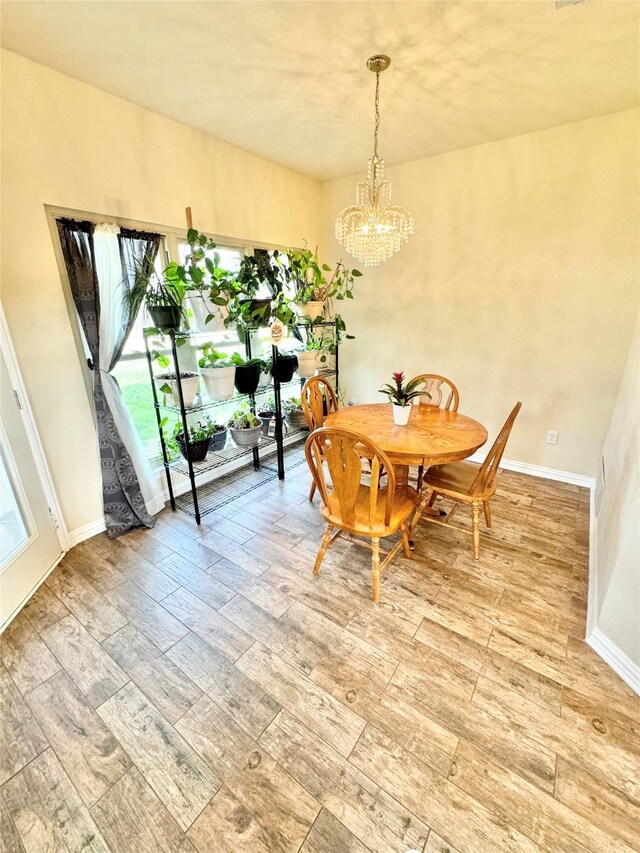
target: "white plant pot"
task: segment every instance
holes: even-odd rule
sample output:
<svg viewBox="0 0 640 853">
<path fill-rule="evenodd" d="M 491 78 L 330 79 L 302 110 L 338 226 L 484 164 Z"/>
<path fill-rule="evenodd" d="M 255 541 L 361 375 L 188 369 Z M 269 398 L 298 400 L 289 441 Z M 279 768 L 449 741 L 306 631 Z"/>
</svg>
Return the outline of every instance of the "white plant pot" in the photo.
<svg viewBox="0 0 640 853">
<path fill-rule="evenodd" d="M 273 383 L 273 377 L 271 371 L 261 371 L 260 376 L 259 385 L 261 386 L 265 385 L 269 385 Z"/>
<path fill-rule="evenodd" d="M 317 319 L 322 316 L 325 303 L 322 301 L 311 301 L 307 303 L 296 302 L 295 307 L 299 317 L 301 318 L 305 317 L 311 319 L 312 321 Z"/>
<path fill-rule="evenodd" d="M 197 330 L 213 332 L 224 331 L 225 327 L 224 321 L 228 315 L 228 310 L 226 306 L 219 306 L 214 304 L 207 295 L 199 295 L 192 293 L 187 295 L 187 307 L 191 310 Z M 205 322 L 208 315 L 214 315 L 208 324 Z"/>
<path fill-rule="evenodd" d="M 297 371 L 300 376 L 306 378 L 312 377 L 315 373 L 317 365 L 318 354 L 317 351 L 305 351 L 296 353 L 298 361 Z"/>
<path fill-rule="evenodd" d="M 262 429 L 262 424 L 255 427 L 246 429 L 236 429 L 230 426 L 228 429 L 235 444 L 241 448 L 250 448 L 257 447 L 260 442 L 260 437 Z"/>
<path fill-rule="evenodd" d="M 317 369 L 321 370 L 323 369 L 330 370 L 335 368 L 335 354 L 327 350 L 319 350 L 318 352 Z"/>
<path fill-rule="evenodd" d="M 412 407 L 411 405 L 403 406 L 392 404 L 394 423 L 397 425 L 407 425 L 411 413 Z"/>
<path fill-rule="evenodd" d="M 234 385 L 236 369 L 235 365 L 219 368 L 211 367 L 205 367 L 200 369 L 204 380 L 206 390 L 209 397 L 213 400 L 224 400 L 232 398 L 234 394 Z"/>
<path fill-rule="evenodd" d="M 196 375 L 191 377 L 185 377 L 180 380 L 185 409 L 191 407 L 194 403 L 195 399 L 199 392 L 200 388 L 200 377 Z M 179 406 L 180 402 L 177 379 L 162 379 L 156 376 L 156 383 L 159 389 L 165 384 L 171 387 L 171 393 L 166 395 L 167 401 L 170 405 Z"/>
</svg>

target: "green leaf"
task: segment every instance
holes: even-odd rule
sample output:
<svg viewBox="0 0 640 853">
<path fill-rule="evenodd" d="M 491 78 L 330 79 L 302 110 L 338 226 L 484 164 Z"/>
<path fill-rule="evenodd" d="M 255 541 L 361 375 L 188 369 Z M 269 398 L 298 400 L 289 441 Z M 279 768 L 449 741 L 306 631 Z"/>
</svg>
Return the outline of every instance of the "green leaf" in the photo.
<svg viewBox="0 0 640 853">
<path fill-rule="evenodd" d="M 224 306 L 227 304 L 227 300 L 225 297 L 221 296 L 216 296 L 211 299 L 212 302 L 217 305 Z"/>
<path fill-rule="evenodd" d="M 359 270 L 355 269 L 354 268 L 351 272 L 351 275 L 355 277 L 361 277 L 363 274 Z"/>
<path fill-rule="evenodd" d="M 331 267 L 328 264 L 324 263 L 322 265 L 322 269 L 329 272 L 331 271 Z"/>
<path fill-rule="evenodd" d="M 207 257 L 205 259 L 205 265 L 208 271 L 212 274 L 214 273 L 215 269 L 215 265 L 211 258 Z"/>
<path fill-rule="evenodd" d="M 346 293 L 346 297 L 349 299 L 353 299 L 354 297 L 352 292 L 351 291 L 347 291 Z"/>
<path fill-rule="evenodd" d="M 158 354 L 155 358 L 159 366 L 164 368 L 169 367 L 170 363 L 170 359 L 166 355 Z"/>
<path fill-rule="evenodd" d="M 214 315 L 212 314 L 208 314 L 206 317 L 205 321 L 205 325 L 209 323 L 214 317 Z M 199 366 L 203 366 L 202 364 Z"/>
<path fill-rule="evenodd" d="M 159 389 L 160 392 L 165 395 L 172 394 L 172 388 L 166 383 L 164 383 Z"/>
<path fill-rule="evenodd" d="M 355 339 L 355 336 L 350 334 L 346 334 L 346 336 L 345 336 L 347 340 L 351 340 Z"/>
<path fill-rule="evenodd" d="M 191 244 L 193 244 L 198 237 L 198 233 L 196 229 L 190 228 L 187 232 L 187 241 Z"/>
</svg>

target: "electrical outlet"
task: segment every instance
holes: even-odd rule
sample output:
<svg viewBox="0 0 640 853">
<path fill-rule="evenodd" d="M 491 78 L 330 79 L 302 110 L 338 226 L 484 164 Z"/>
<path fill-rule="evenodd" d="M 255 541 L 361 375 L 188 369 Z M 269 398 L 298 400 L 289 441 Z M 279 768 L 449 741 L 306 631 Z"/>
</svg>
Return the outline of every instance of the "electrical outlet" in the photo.
<svg viewBox="0 0 640 853">
<path fill-rule="evenodd" d="M 558 431 L 553 430 L 549 430 L 547 436 L 546 443 L 552 445 L 556 445 L 558 441 Z"/>
</svg>

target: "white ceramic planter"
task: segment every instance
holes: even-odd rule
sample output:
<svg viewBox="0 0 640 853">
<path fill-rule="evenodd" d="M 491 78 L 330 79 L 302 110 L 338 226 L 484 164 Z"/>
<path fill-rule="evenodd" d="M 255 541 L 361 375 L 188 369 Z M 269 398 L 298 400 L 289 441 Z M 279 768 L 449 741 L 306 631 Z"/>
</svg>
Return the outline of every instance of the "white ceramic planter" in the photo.
<svg viewBox="0 0 640 853">
<path fill-rule="evenodd" d="M 262 424 L 261 424 L 253 428 L 245 429 L 236 429 L 230 426 L 228 429 L 233 441 L 238 447 L 245 448 L 250 448 L 258 446 L 262 429 Z"/>
<path fill-rule="evenodd" d="M 298 364 L 297 371 L 300 377 L 308 378 L 314 375 L 317 367 L 318 353 L 317 351 L 304 351 L 296 353 Z"/>
<path fill-rule="evenodd" d="M 201 373 L 203 377 L 208 396 L 213 400 L 223 400 L 230 399 L 234 394 L 234 385 L 236 369 L 235 365 L 219 368 L 211 367 L 207 367 L 201 368 Z"/>
<path fill-rule="evenodd" d="M 259 385 L 261 386 L 265 385 L 269 385 L 273 383 L 273 377 L 271 371 L 261 371 L 260 376 Z"/>
<path fill-rule="evenodd" d="M 412 407 L 411 405 L 403 406 L 392 404 L 394 421 L 395 425 L 407 425 L 411 413 Z"/>
<path fill-rule="evenodd" d="M 312 321 L 318 319 L 323 313 L 325 303 L 322 301 L 313 301 L 305 303 L 296 302 L 295 305 L 298 316 L 301 318 L 305 317 L 311 319 Z"/>
<path fill-rule="evenodd" d="M 207 295 L 200 296 L 192 293 L 186 297 L 187 306 L 192 312 L 195 325 L 198 331 L 207 331 L 211 332 L 222 331 L 225 329 L 224 321 L 228 315 L 228 309 L 224 306 L 219 306 L 214 304 Z M 211 314 L 213 317 L 207 325 L 206 318 Z"/>
<path fill-rule="evenodd" d="M 195 399 L 199 392 L 200 388 L 200 376 L 196 376 L 184 377 L 180 380 L 185 408 L 191 407 L 194 403 Z M 171 387 L 171 394 L 167 394 L 167 401 L 170 405 L 179 406 L 180 402 L 177 379 L 163 379 L 156 376 L 156 383 L 158 390 L 165 384 Z"/>
</svg>

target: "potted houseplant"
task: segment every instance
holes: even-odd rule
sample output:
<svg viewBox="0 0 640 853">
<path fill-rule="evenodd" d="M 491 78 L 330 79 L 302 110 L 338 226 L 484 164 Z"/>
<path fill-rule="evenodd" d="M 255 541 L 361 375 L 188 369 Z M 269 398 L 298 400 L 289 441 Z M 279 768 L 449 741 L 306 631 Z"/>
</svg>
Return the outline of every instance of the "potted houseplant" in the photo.
<svg viewBox="0 0 640 853">
<path fill-rule="evenodd" d="M 273 384 L 272 363 L 272 359 L 264 359 L 261 364 L 261 368 L 259 384 L 261 386 L 265 386 Z"/>
<path fill-rule="evenodd" d="M 213 400 L 225 400 L 233 397 L 236 366 L 226 354 L 216 350 L 211 342 L 206 342 L 199 347 L 202 355 L 198 362 L 208 395 Z"/>
<path fill-rule="evenodd" d="M 278 353 L 273 362 L 272 368 L 273 380 L 282 383 L 291 381 L 294 372 L 298 363 L 297 356 L 293 353 Z"/>
<path fill-rule="evenodd" d="M 170 282 L 185 289 L 188 303 L 197 325 L 202 331 L 208 325 L 213 330 L 221 330 L 228 315 L 228 305 L 230 297 L 232 274 L 220 266 L 220 256 L 215 250 L 216 246 L 215 242 L 191 227 L 187 233 L 188 251 L 183 265 L 172 261 L 166 268 L 165 275 Z"/>
<path fill-rule="evenodd" d="M 285 416 L 285 420 L 288 426 L 292 429 L 297 429 L 306 428 L 307 425 L 300 398 L 293 397 L 283 402 L 283 409 Z"/>
<path fill-rule="evenodd" d="M 228 429 L 235 444 L 241 448 L 253 448 L 257 447 L 260 441 L 260 435 L 262 428 L 262 422 L 245 406 L 237 410 L 233 414 L 228 423 Z"/>
<path fill-rule="evenodd" d="M 183 303 L 186 289 L 182 282 L 172 280 L 165 270 L 161 276 L 155 270 L 153 258 L 147 254 L 141 259 L 137 258 L 133 260 L 132 273 L 133 283 L 129 286 L 128 278 L 125 284 L 129 310 L 132 316 L 136 316 L 143 304 L 150 315 L 155 328 L 161 331 L 176 331 L 187 318 Z"/>
<path fill-rule="evenodd" d="M 273 395 L 269 395 L 263 405 L 258 410 L 257 415 L 262 424 L 262 435 L 268 435 L 271 424 L 275 416 L 275 400 Z"/>
<path fill-rule="evenodd" d="M 221 451 L 225 446 L 228 432 L 227 427 L 223 424 L 212 424 L 213 428 L 210 437 L 210 444 L 209 451 Z"/>
<path fill-rule="evenodd" d="M 300 377 L 307 378 L 312 377 L 315 373 L 317 367 L 318 357 L 318 350 L 316 346 L 311 346 L 308 344 L 306 349 L 298 351 L 296 354 L 298 364 L 297 365 L 297 372 Z"/>
<path fill-rule="evenodd" d="M 236 366 L 235 381 L 235 386 L 239 394 L 251 395 L 254 394 L 258 387 L 263 362 L 257 358 L 247 360 L 237 352 L 231 356 L 231 362 Z"/>
<path fill-rule="evenodd" d="M 170 436 L 165 435 L 165 446 L 172 455 L 177 455 L 178 450 L 185 459 L 194 462 L 203 462 L 209 450 L 212 436 L 222 428 L 226 435 L 226 429 L 212 423 L 208 417 L 188 427 L 188 444 L 185 438 L 184 429 L 181 422 L 176 423 Z"/>
<path fill-rule="evenodd" d="M 400 371 L 391 374 L 395 384 L 385 384 L 379 391 L 385 395 L 392 404 L 394 423 L 397 425 L 407 425 L 412 407 L 412 400 L 420 396 L 432 397 L 427 391 L 422 390 L 418 390 L 422 380 L 418 378 L 404 384 L 404 373 Z"/>
<path fill-rule="evenodd" d="M 187 371 L 180 371 L 179 380 L 175 371 L 168 371 L 163 373 L 157 374 L 154 378 L 159 391 L 168 398 L 167 402 L 171 405 L 180 406 L 180 399 L 178 387 L 178 380 L 180 383 L 185 409 L 193 406 L 200 389 L 200 377 L 198 373 Z"/>
<path fill-rule="evenodd" d="M 293 284 L 294 294 L 291 299 L 299 317 L 314 322 L 325 316 L 325 308 L 330 308 L 332 299 L 353 299 L 353 288 L 355 279 L 363 275 L 359 270 L 347 268 L 340 260 L 333 269 L 326 263 L 320 264 L 316 253 L 312 253 L 306 246 L 302 249 L 289 249 L 287 253 L 288 261 L 286 268 L 286 276 L 288 281 Z M 330 279 L 326 277 L 325 273 L 331 273 Z"/>
</svg>

